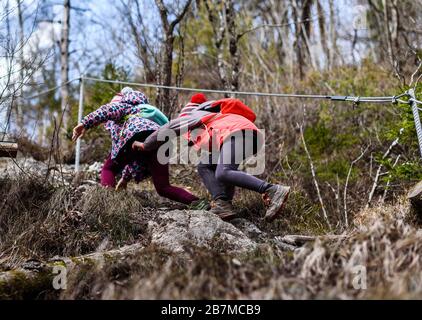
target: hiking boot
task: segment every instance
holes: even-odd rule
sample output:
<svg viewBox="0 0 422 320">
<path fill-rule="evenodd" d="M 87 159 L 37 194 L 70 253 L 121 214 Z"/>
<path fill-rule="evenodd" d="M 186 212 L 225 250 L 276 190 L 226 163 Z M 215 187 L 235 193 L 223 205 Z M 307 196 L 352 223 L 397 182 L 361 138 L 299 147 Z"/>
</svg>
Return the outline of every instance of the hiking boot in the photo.
<svg viewBox="0 0 422 320">
<path fill-rule="evenodd" d="M 290 187 L 286 186 L 278 185 L 274 185 L 267 190 L 263 196 L 264 201 L 269 207 L 266 212 L 264 219 L 270 222 L 274 220 L 277 216 L 281 214 L 285 204 L 287 201 L 290 190 Z"/>
<path fill-rule="evenodd" d="M 188 207 L 189 210 L 205 210 L 207 211 L 211 209 L 211 206 L 208 200 L 206 199 L 199 199 L 197 200 L 192 202 Z"/>
<path fill-rule="evenodd" d="M 213 202 L 212 207 L 210 212 L 214 213 L 215 214 L 225 221 L 233 219 L 236 215 L 233 208 L 231 201 L 227 201 L 219 199 Z"/>
</svg>

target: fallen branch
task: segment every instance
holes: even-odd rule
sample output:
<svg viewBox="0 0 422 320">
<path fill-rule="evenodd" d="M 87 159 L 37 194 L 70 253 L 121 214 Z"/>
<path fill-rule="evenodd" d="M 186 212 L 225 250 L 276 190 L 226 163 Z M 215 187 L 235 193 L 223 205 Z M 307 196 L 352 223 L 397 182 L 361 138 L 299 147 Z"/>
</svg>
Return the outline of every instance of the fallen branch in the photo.
<svg viewBox="0 0 422 320">
<path fill-rule="evenodd" d="M 21 299 L 31 297 L 37 297 L 38 294 L 45 291 L 54 291 L 53 284 L 54 277 L 58 274 L 54 272 L 57 267 L 64 267 L 67 274 L 77 271 L 81 268 L 88 267 L 94 265 L 102 266 L 106 263 L 119 260 L 138 253 L 143 249 L 143 245 L 139 244 L 134 244 L 117 249 L 103 252 L 96 252 L 78 257 L 66 258 L 57 257 L 48 262 L 30 261 L 22 266 L 21 268 L 3 272 L 0 273 L 0 299 Z"/>
<path fill-rule="evenodd" d="M 335 240 L 344 239 L 348 237 L 349 236 L 343 235 L 333 235 L 315 236 L 295 235 L 287 235 L 280 238 L 280 241 L 284 242 L 288 244 L 296 246 L 300 246 L 306 243 L 316 241 L 317 239 L 324 240 Z"/>
<path fill-rule="evenodd" d="M 0 157 L 5 157 L 16 158 L 18 149 L 18 144 L 13 142 L 9 142 L 3 141 L 1 142 L 0 143 Z"/>
</svg>

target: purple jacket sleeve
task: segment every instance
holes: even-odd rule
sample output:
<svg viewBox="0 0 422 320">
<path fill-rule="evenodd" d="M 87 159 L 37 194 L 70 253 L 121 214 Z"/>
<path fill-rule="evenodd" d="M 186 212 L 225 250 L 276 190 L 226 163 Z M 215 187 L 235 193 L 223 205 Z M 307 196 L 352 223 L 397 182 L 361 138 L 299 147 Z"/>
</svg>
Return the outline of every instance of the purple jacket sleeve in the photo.
<svg viewBox="0 0 422 320">
<path fill-rule="evenodd" d="M 122 172 L 122 177 L 125 181 L 129 182 L 133 178 L 137 183 L 143 180 L 148 174 L 144 165 L 138 161 L 134 160 L 133 162 L 126 165 Z"/>
<path fill-rule="evenodd" d="M 126 165 L 123 170 L 122 173 L 122 177 L 125 181 L 129 182 L 132 178 L 134 171 L 134 169 L 132 165 Z"/>
<path fill-rule="evenodd" d="M 130 113 L 132 106 L 122 103 L 111 103 L 104 105 L 89 114 L 82 119 L 82 123 L 86 129 L 88 129 L 108 121 L 109 120 L 118 121 L 124 116 Z"/>
</svg>

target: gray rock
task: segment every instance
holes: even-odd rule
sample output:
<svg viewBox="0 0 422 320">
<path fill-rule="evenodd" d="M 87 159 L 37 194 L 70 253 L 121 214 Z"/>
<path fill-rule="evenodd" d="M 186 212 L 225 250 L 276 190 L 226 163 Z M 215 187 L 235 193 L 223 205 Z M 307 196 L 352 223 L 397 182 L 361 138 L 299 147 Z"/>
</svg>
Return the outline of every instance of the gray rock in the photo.
<svg viewBox="0 0 422 320">
<path fill-rule="evenodd" d="M 96 162 L 88 166 L 87 171 L 90 172 L 96 172 L 96 173 L 100 172 L 102 167 L 102 163 L 100 162 Z"/>
<path fill-rule="evenodd" d="M 248 220 L 241 218 L 236 218 L 231 221 L 231 225 L 232 224 L 250 238 L 254 240 L 254 241 L 261 242 L 265 241 L 266 235 L 265 233 L 260 230 L 257 226 Z"/>
<path fill-rule="evenodd" d="M 276 238 L 272 239 L 272 243 L 274 243 L 280 250 L 285 251 L 294 251 L 298 249 L 298 247 L 289 243 L 284 242 L 282 239 L 282 237 L 274 237 Z"/>
<path fill-rule="evenodd" d="M 207 211 L 201 211 L 173 210 L 162 214 L 156 222 L 150 221 L 148 225 L 148 229 L 151 235 L 151 242 L 169 250 L 180 253 L 185 251 L 185 247 L 196 246 L 210 249 L 213 248 L 219 250 L 214 246 L 223 246 L 225 252 L 235 253 L 239 253 L 255 249 L 257 244 L 241 231 L 231 224 L 223 221 L 215 215 Z"/>
<path fill-rule="evenodd" d="M 49 162 L 38 161 L 30 157 L 26 158 L 19 158 L 15 160 L 9 159 L 0 159 L 0 178 L 13 178 L 23 174 L 22 173 L 32 176 L 45 178 L 48 174 L 48 180 L 55 185 L 59 186 L 72 184 L 77 185 L 83 184 L 90 185 L 96 185 L 99 174 L 98 173 L 101 168 L 101 163 L 97 162 L 89 166 L 85 164 L 81 165 L 81 169 L 80 176 L 75 180 L 74 164 L 57 164 L 53 161 Z"/>
<path fill-rule="evenodd" d="M 266 233 L 259 229 L 256 225 L 249 221 L 242 218 L 232 219 L 231 223 L 240 230 L 250 238 L 255 241 L 259 243 L 266 243 L 275 244 L 280 250 L 285 251 L 293 251 L 297 249 L 295 245 L 285 242 L 280 237 L 276 237 L 272 238 Z"/>
</svg>

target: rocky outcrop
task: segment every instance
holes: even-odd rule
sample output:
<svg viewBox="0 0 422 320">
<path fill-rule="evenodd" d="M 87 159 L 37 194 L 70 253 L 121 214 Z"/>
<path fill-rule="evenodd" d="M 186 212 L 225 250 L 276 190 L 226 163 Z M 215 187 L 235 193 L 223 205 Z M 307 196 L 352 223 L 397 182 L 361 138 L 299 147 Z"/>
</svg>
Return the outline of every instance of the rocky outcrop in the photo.
<svg viewBox="0 0 422 320">
<path fill-rule="evenodd" d="M 236 218 L 229 223 L 223 221 L 215 215 L 207 211 L 198 211 L 174 210 L 172 211 L 164 212 L 160 215 L 158 220 L 150 221 L 148 227 L 151 238 L 151 243 L 159 246 L 176 253 L 183 253 L 188 248 L 193 246 L 225 252 L 231 254 L 243 253 L 255 249 L 258 245 L 263 243 L 272 244 L 284 251 L 293 251 L 303 244 L 289 242 L 285 241 L 283 237 L 271 237 L 267 234 L 259 229 L 254 223 L 242 218 Z"/>
<path fill-rule="evenodd" d="M 20 158 L 16 159 L 0 158 L 0 179 L 9 178 L 15 178 L 22 175 L 29 176 L 47 178 L 49 182 L 59 186 L 66 185 L 70 185 L 74 179 L 75 174 L 74 165 L 68 164 L 57 164 L 52 160 L 51 162 L 47 161 L 38 161 L 32 158 Z M 102 165 L 100 162 L 96 162 L 90 165 L 84 164 L 81 165 L 81 173 L 83 173 L 79 178 L 79 184 L 96 184 L 96 180 L 98 180 Z"/>
<path fill-rule="evenodd" d="M 246 236 L 254 241 L 259 242 L 265 242 L 267 239 L 267 234 L 262 231 L 254 224 L 250 221 L 246 219 L 240 218 L 236 218 L 231 221 L 231 224 L 243 232 Z"/>
<path fill-rule="evenodd" d="M 419 183 L 412 188 L 408 194 L 408 199 L 409 199 L 414 212 L 421 220 L 422 216 L 422 181 L 419 182 Z"/>
<path fill-rule="evenodd" d="M 148 229 L 151 235 L 151 243 L 158 245 L 174 252 L 180 253 L 184 251 L 186 247 L 193 246 L 201 247 L 211 249 L 223 250 L 229 253 L 238 253 L 256 249 L 257 243 L 251 239 L 244 233 L 233 225 L 223 221 L 215 215 L 207 211 L 198 211 L 174 210 L 163 213 L 158 220 L 149 222 Z"/>
<path fill-rule="evenodd" d="M 273 243 L 283 250 L 293 250 L 297 248 L 291 243 L 278 239 L 269 239 L 268 235 L 251 222 L 245 219 L 237 218 L 230 223 L 222 221 L 219 217 L 208 211 L 171 210 L 159 212 L 149 222 L 147 228 L 147 235 L 150 239 L 150 244 L 163 249 L 177 255 L 189 254 L 191 248 L 201 248 L 235 256 L 243 254 L 255 249 L 262 243 Z M 18 269 L 7 271 L 0 273 L 0 299 L 20 298 L 34 298 L 41 292 L 47 292 L 58 293 L 53 289 L 53 282 L 56 274 L 54 269 L 63 266 L 68 274 L 80 274 L 95 266 L 95 270 L 100 270 L 112 263 L 123 261 L 133 255 L 141 256 L 146 244 L 137 243 L 132 245 L 102 252 L 98 252 L 76 257 L 56 257 L 46 262 L 30 260 Z"/>
</svg>

